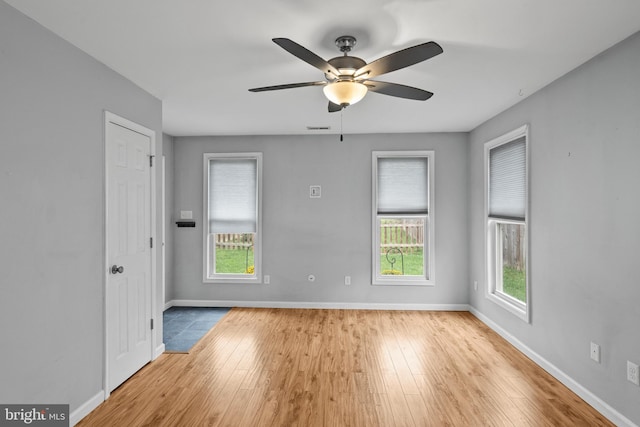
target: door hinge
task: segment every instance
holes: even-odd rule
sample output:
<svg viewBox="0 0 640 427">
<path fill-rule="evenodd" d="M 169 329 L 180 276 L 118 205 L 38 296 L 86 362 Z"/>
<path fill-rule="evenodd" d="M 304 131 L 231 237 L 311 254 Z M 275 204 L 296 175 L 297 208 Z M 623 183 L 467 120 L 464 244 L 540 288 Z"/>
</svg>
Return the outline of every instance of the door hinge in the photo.
<svg viewBox="0 0 640 427">
<path fill-rule="evenodd" d="M 150 248 L 153 248 L 153 237 L 150 237 Z"/>
<path fill-rule="evenodd" d="M 150 329 L 153 330 L 154 328 L 154 319 L 152 319 L 154 318 L 150 319 Z"/>
<path fill-rule="evenodd" d="M 149 156 L 150 162 L 149 166 L 152 167 L 153 167 L 153 160 L 155 156 L 153 155 L 151 155 Z"/>
</svg>

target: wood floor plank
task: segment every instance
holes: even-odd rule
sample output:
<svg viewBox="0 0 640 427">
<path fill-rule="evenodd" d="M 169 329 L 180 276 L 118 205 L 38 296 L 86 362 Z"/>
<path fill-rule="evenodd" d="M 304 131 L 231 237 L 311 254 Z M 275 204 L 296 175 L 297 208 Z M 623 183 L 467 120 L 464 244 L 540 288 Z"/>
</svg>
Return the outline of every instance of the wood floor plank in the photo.
<svg viewBox="0 0 640 427">
<path fill-rule="evenodd" d="M 413 426 L 414 424 L 403 389 L 398 377 L 395 373 L 384 373 L 384 380 L 388 398 L 391 405 L 391 411 L 393 415 L 394 425 L 401 426 Z"/>
<path fill-rule="evenodd" d="M 78 426 L 259 426 L 363 426 L 367 427 L 386 426 L 611 426 L 609 421 L 472 315 L 462 312 L 234 308 L 187 354 L 165 354 L 146 366 L 113 392 L 108 399 L 80 422 Z"/>
</svg>

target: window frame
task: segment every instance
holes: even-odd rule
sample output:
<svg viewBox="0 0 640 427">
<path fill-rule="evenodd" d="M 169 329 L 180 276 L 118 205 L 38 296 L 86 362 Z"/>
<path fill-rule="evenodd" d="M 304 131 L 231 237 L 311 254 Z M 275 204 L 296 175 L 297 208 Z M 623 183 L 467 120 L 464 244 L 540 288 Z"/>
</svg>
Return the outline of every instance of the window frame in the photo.
<svg viewBox="0 0 640 427">
<path fill-rule="evenodd" d="M 530 323 L 531 301 L 530 260 L 530 228 L 529 224 L 530 212 L 529 194 L 530 152 L 529 125 L 523 126 L 487 142 L 484 145 L 484 199 L 485 255 L 485 274 L 486 280 L 485 297 L 525 322 Z M 525 141 L 525 207 L 524 220 L 509 218 L 491 217 L 489 213 L 490 183 L 490 150 L 514 141 L 523 137 Z M 513 224 L 524 225 L 525 229 L 524 233 L 525 239 L 524 247 L 525 253 L 525 303 L 499 290 L 499 281 L 502 277 L 500 273 L 502 269 L 502 240 L 499 235 L 499 224 Z"/>
<path fill-rule="evenodd" d="M 239 152 L 237 153 L 204 153 L 203 158 L 203 259 L 203 283 L 227 283 L 258 284 L 262 283 L 262 163 L 263 157 L 261 152 Z M 209 187 L 210 161 L 217 159 L 236 159 L 241 160 L 248 159 L 256 161 L 256 213 L 257 217 L 256 222 L 256 230 L 254 240 L 254 274 L 228 273 L 215 273 L 209 274 L 211 264 L 208 262 L 213 259 L 214 263 L 213 270 L 215 267 L 215 251 L 209 238 Z"/>
<path fill-rule="evenodd" d="M 434 233 L 434 182 L 435 170 L 434 166 L 435 152 L 431 150 L 415 150 L 411 151 L 372 151 L 372 285 L 413 286 L 435 286 L 434 250 L 435 246 Z M 428 209 L 426 214 L 410 214 L 378 213 L 378 158 L 427 158 L 428 196 Z M 423 272 L 423 276 L 387 275 L 380 274 L 380 221 L 384 218 L 424 218 L 424 227 Z"/>
</svg>

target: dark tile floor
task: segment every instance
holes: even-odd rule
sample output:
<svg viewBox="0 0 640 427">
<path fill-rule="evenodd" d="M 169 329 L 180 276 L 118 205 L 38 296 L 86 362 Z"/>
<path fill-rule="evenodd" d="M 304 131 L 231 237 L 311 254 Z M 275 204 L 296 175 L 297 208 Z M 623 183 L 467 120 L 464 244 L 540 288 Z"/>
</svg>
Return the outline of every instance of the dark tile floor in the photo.
<svg viewBox="0 0 640 427">
<path fill-rule="evenodd" d="M 165 344 L 165 351 L 172 352 L 183 352 L 187 353 L 191 347 L 211 329 L 231 308 L 188 307 L 172 307 L 164 311 L 163 316 L 163 340 Z"/>
</svg>

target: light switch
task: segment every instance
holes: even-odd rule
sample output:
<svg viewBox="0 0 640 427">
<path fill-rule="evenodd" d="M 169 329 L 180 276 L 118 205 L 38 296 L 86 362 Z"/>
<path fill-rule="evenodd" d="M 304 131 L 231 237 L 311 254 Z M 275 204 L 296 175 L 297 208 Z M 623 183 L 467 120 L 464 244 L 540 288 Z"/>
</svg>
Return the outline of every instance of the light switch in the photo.
<svg viewBox="0 0 640 427">
<path fill-rule="evenodd" d="M 180 211 L 180 219 L 193 219 L 193 212 L 191 211 Z"/>
<path fill-rule="evenodd" d="M 310 188 L 310 198 L 320 198 L 321 196 L 321 186 L 319 185 L 311 185 Z"/>
</svg>

